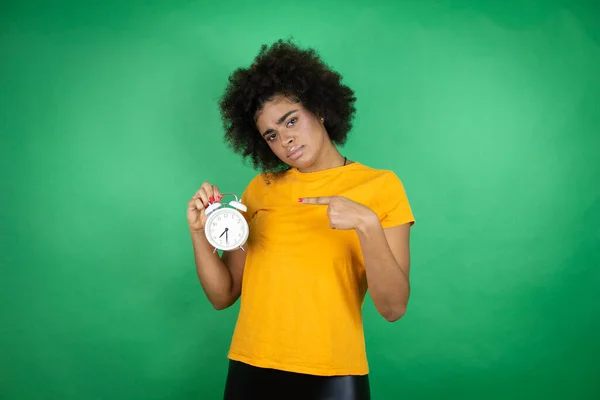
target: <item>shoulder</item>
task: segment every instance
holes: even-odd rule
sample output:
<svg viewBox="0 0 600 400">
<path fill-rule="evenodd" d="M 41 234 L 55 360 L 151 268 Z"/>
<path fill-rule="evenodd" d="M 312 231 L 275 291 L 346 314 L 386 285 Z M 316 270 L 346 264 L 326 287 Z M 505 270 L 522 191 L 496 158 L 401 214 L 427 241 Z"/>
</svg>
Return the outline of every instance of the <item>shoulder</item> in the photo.
<svg viewBox="0 0 600 400">
<path fill-rule="evenodd" d="M 276 174 L 261 172 L 255 175 L 247 184 L 244 190 L 244 196 L 248 202 L 254 199 L 262 199 L 272 193 L 274 193 L 274 189 L 284 186 L 287 181 L 287 174 L 284 172 L 276 175 Z"/>
<path fill-rule="evenodd" d="M 382 169 L 373 167 L 360 163 L 356 163 L 355 171 L 356 175 L 361 177 L 369 184 L 375 186 L 381 186 L 381 189 L 397 190 L 398 188 L 402 186 L 402 182 L 398 175 L 395 171 L 388 169 Z"/>
<path fill-rule="evenodd" d="M 251 178 L 247 185 L 247 188 L 256 188 L 261 185 L 264 184 L 265 179 L 263 173 L 258 173 Z"/>
<path fill-rule="evenodd" d="M 377 193 L 378 205 L 388 207 L 391 203 L 404 202 L 408 204 L 407 195 L 404 184 L 399 175 L 393 170 L 376 168 L 364 165 L 359 165 L 356 170 L 358 175 L 354 177 L 356 182 L 361 181 L 363 185 L 367 188 L 369 192 Z"/>
<path fill-rule="evenodd" d="M 286 172 L 278 174 L 261 172 L 255 175 L 247 184 L 246 190 L 250 190 L 254 191 L 263 190 L 281 185 L 286 179 Z"/>
<path fill-rule="evenodd" d="M 266 183 L 265 181 L 264 174 L 260 173 L 251 178 L 245 187 L 243 195 L 247 198 L 256 196 L 259 191 L 263 190 Z"/>
<path fill-rule="evenodd" d="M 383 227 L 388 228 L 408 223 L 413 224 L 415 220 L 412 211 L 403 183 L 395 171 L 388 169 L 381 169 L 364 166 L 362 169 L 365 176 L 370 178 L 364 180 L 370 186 L 368 191 L 377 194 L 373 204 L 374 210 L 378 215 Z"/>
</svg>

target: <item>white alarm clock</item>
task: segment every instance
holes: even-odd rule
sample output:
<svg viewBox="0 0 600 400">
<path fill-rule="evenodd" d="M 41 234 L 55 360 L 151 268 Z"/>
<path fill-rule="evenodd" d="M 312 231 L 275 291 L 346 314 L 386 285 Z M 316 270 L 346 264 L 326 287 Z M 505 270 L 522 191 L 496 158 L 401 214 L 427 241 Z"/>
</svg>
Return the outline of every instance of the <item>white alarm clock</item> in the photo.
<svg viewBox="0 0 600 400">
<path fill-rule="evenodd" d="M 207 220 L 205 226 L 205 234 L 208 241 L 215 249 L 214 252 L 218 250 L 229 251 L 239 248 L 245 250 L 243 247 L 247 240 L 249 235 L 249 227 L 247 222 L 241 212 L 247 212 L 247 207 L 239 201 L 235 194 L 229 194 L 234 196 L 235 200 L 228 203 L 229 207 L 224 206 L 218 202 L 213 203 L 208 206 L 206 210 Z"/>
</svg>

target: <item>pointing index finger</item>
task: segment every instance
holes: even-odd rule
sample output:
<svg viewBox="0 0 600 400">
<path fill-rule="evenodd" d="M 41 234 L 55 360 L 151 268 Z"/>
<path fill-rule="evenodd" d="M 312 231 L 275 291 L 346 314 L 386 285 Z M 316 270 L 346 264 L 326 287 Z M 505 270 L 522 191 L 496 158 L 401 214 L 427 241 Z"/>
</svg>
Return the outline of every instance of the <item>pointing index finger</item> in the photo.
<svg viewBox="0 0 600 400">
<path fill-rule="evenodd" d="M 298 201 L 303 204 L 305 204 L 326 205 L 330 203 L 332 197 L 330 196 L 321 196 L 317 197 L 311 197 L 299 198 Z"/>
</svg>

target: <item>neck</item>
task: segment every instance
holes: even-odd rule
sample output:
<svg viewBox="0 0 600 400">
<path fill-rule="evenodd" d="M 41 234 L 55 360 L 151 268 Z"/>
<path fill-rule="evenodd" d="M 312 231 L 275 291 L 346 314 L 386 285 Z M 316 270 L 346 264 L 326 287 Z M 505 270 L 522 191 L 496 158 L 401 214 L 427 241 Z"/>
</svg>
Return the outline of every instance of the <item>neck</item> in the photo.
<svg viewBox="0 0 600 400">
<path fill-rule="evenodd" d="M 305 168 L 298 168 L 298 171 L 303 172 L 301 173 L 316 172 L 333 168 L 340 167 L 347 163 L 345 158 L 333 144 L 324 149 L 318 158 L 309 166 Z"/>
</svg>

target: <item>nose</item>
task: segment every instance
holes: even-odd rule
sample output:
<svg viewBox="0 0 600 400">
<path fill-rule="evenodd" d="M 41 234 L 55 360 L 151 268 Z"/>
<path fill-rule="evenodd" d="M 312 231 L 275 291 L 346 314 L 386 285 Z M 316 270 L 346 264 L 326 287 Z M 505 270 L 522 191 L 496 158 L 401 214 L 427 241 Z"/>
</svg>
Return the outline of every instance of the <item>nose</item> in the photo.
<svg viewBox="0 0 600 400">
<path fill-rule="evenodd" d="M 294 142 L 294 138 L 290 135 L 291 136 L 286 136 L 282 135 L 281 140 L 282 138 L 281 142 L 284 147 L 290 147 L 292 146 Z"/>
</svg>

